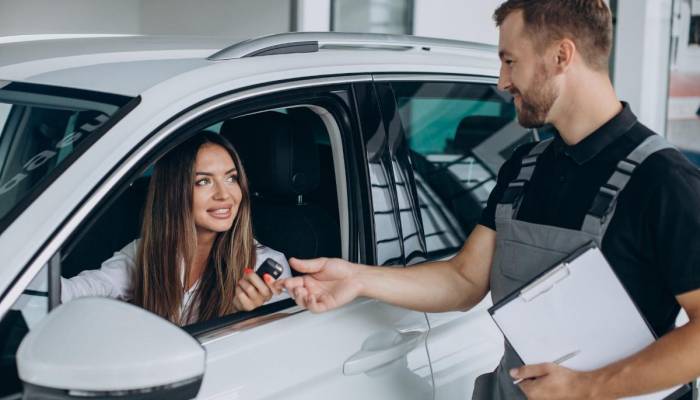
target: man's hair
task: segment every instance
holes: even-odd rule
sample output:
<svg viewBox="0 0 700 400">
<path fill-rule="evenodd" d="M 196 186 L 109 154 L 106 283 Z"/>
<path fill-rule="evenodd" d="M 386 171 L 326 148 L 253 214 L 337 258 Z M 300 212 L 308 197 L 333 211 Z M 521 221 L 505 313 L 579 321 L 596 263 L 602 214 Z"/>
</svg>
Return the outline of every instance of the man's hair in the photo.
<svg viewBox="0 0 700 400">
<path fill-rule="evenodd" d="M 610 11 L 604 0 L 507 0 L 498 7 L 493 16 L 497 26 L 501 26 L 506 18 L 513 12 L 522 11 L 525 29 L 530 34 L 536 49 L 541 50 L 556 40 L 567 38 L 573 41 L 586 64 L 597 70 L 607 70 L 609 57 L 612 44 L 612 20 Z"/>
</svg>

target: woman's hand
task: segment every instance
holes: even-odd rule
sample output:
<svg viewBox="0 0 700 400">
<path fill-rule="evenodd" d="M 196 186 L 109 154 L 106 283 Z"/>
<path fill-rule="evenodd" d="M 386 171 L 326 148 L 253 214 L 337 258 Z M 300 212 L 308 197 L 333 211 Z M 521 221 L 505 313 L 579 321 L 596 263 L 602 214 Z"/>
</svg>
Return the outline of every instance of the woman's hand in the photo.
<svg viewBox="0 0 700 400">
<path fill-rule="evenodd" d="M 250 311 L 256 309 L 272 298 L 273 292 L 269 286 L 250 268 L 246 268 L 242 279 L 238 282 L 234 299 L 234 305 L 238 311 Z M 266 273 L 265 276 L 266 280 L 271 284 L 275 280 Z"/>
</svg>

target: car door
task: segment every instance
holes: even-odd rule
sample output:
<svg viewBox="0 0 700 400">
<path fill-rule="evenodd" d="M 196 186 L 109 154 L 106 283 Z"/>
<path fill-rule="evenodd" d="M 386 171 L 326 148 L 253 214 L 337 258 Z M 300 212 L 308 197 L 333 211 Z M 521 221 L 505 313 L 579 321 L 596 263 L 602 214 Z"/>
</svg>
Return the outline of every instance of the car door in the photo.
<svg viewBox="0 0 700 400">
<path fill-rule="evenodd" d="M 515 111 L 509 97 L 496 89 L 496 80 L 478 77 L 385 75 L 376 75 L 375 80 L 384 114 L 393 115 L 406 138 L 413 184 L 408 186 L 417 198 L 418 230 L 422 239 L 407 260 L 407 265 L 427 260 L 447 259 L 456 253 L 478 221 L 495 182 L 499 168 L 515 147 L 531 139 L 532 135 L 515 122 Z M 435 399 L 470 398 L 475 380 L 480 375 L 494 369 L 502 355 L 503 337 L 486 310 L 492 302 L 489 296 L 468 312 L 427 313 L 430 329 L 428 344 L 435 385 Z"/>
<path fill-rule="evenodd" d="M 316 315 L 297 307 L 287 308 L 240 322 L 192 332 L 207 350 L 207 367 L 199 399 L 215 398 L 338 398 L 426 399 L 433 396 L 432 378 L 426 346 L 428 325 L 424 314 L 361 298 L 339 309 Z M 374 163 L 376 153 L 370 149 L 385 147 L 385 131 L 378 118 L 376 101 L 365 89 L 372 85 L 356 83 L 354 87 L 341 84 L 314 90 L 315 95 L 334 99 L 338 104 L 316 103 L 311 97 L 297 100 L 300 105 L 313 106 L 316 111 L 326 116 L 325 125 L 332 147 L 343 150 L 334 152 L 334 157 L 342 157 L 345 174 L 339 175 L 339 193 L 347 193 L 347 208 L 338 211 L 348 216 L 348 223 L 340 229 L 348 229 L 349 243 L 346 254 L 350 260 L 373 264 L 377 253 L 395 255 L 400 261 L 404 253 L 395 250 L 385 251 L 382 243 L 390 243 L 376 231 L 378 225 L 391 227 L 395 235 L 397 226 L 393 212 L 394 196 L 388 193 L 374 194 L 393 184 L 391 173 L 383 163 Z M 367 215 L 382 215 L 381 220 L 368 219 Z M 288 97 L 290 108 L 295 99 Z"/>
<path fill-rule="evenodd" d="M 426 346 L 428 324 L 424 314 L 362 298 L 334 311 L 319 315 L 300 309 L 289 299 L 261 307 L 253 312 L 235 314 L 183 328 L 201 343 L 206 352 L 205 373 L 198 397 L 203 399 L 338 398 L 426 399 L 433 396 L 432 378 Z M 52 257 L 58 271 L 74 257 L 81 238 L 100 222 L 100 216 L 110 213 L 109 207 L 138 182 L 139 176 L 147 172 L 154 161 L 184 137 L 208 126 L 221 126 L 220 119 L 273 110 L 303 108 L 313 111 L 324 124 L 333 152 L 337 190 L 343 256 L 355 262 L 374 263 L 376 250 L 374 223 L 367 217 L 373 214 L 366 153 L 367 141 L 384 135 L 383 127 L 377 124 L 369 136 L 365 134 L 358 107 L 364 100 L 357 95 L 351 82 L 370 82 L 371 76 L 354 76 L 291 82 L 241 91 L 207 101 L 174 118 L 131 151 L 129 159 L 114 168 L 59 231 L 45 249 L 59 249 Z M 375 117 L 378 108 L 373 104 Z"/>
</svg>

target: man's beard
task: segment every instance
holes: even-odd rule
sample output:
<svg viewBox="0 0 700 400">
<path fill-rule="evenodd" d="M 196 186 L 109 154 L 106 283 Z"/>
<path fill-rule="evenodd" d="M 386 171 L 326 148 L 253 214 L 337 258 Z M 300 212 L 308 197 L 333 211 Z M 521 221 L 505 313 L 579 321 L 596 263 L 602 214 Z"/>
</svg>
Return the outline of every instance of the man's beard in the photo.
<svg viewBox="0 0 700 400">
<path fill-rule="evenodd" d="M 546 123 L 546 118 L 552 106 L 558 95 L 557 91 L 543 66 L 539 69 L 541 70 L 537 71 L 529 90 L 526 92 L 521 92 L 516 88 L 511 89 L 511 93 L 519 95 L 520 99 L 520 106 L 516 106 L 518 121 L 520 125 L 526 128 L 535 128 L 540 127 Z"/>
</svg>

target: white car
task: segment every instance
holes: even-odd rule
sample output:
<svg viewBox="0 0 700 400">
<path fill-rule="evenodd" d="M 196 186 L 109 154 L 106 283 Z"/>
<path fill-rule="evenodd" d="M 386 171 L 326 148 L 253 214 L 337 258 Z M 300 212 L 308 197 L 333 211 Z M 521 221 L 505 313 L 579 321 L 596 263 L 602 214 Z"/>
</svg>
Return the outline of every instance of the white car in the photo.
<svg viewBox="0 0 700 400">
<path fill-rule="evenodd" d="M 232 44 L 221 39 L 126 36 L 4 40 L 0 50 L 0 398 L 45 398 L 292 399 L 469 399 L 475 377 L 496 367 L 504 341 L 487 312 L 488 300 L 468 312 L 424 314 L 361 298 L 335 311 L 314 315 L 288 300 L 181 328 L 128 303 L 104 298 L 82 298 L 60 305 L 60 279 L 100 266 L 100 262 L 138 236 L 144 189 L 154 161 L 189 135 L 206 128 L 230 138 L 240 153 L 252 181 L 254 227 L 257 240 L 291 257 L 335 256 L 358 262 L 404 268 L 421 261 L 449 257 L 457 251 L 477 221 L 495 181 L 497 170 L 514 147 L 537 136 L 518 126 L 511 98 L 496 89 L 499 64 L 495 47 L 455 41 L 388 35 L 290 32 Z M 245 162 L 251 159 L 271 161 L 256 169 Z M 301 177 L 311 181 L 298 191 L 294 182 Z"/>
</svg>

